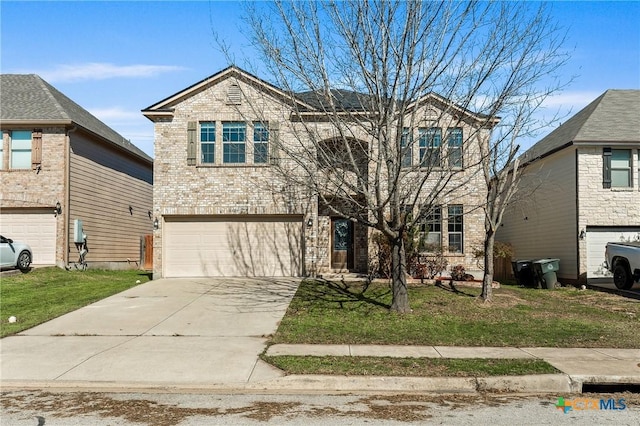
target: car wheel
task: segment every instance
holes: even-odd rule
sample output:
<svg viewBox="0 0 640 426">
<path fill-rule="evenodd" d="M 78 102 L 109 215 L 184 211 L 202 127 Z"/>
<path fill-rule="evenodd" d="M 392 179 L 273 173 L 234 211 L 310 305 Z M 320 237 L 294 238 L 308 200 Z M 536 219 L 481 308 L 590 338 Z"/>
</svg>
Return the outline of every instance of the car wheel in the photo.
<svg viewBox="0 0 640 426">
<path fill-rule="evenodd" d="M 23 272 L 28 270 L 31 263 L 31 256 L 29 252 L 27 251 L 22 251 L 19 255 L 17 261 L 17 267 Z"/>
<path fill-rule="evenodd" d="M 614 283 L 618 289 L 628 290 L 632 287 L 633 283 L 633 278 L 625 264 L 617 264 L 615 268 L 613 273 Z"/>
</svg>

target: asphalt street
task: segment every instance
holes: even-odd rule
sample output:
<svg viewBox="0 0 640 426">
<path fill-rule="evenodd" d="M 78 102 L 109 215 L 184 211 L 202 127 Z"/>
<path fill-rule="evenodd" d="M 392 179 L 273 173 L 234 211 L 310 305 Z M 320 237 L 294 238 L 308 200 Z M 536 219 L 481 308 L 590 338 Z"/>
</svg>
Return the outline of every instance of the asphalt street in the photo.
<svg viewBox="0 0 640 426">
<path fill-rule="evenodd" d="M 152 426 L 255 425 L 261 424 L 292 425 L 397 425 L 418 424 L 441 425 L 593 425 L 614 424 L 618 426 L 637 425 L 640 417 L 640 395 L 630 394 L 565 396 L 567 401 L 573 401 L 577 409 L 565 411 L 556 407 L 560 395 L 528 396 L 490 395 L 376 394 L 323 395 L 319 394 L 251 394 L 101 393 L 67 392 L 62 393 L 14 391 L 3 394 L 1 424 L 5 426 L 146 425 Z M 617 409 L 599 410 L 599 400 L 615 400 Z M 596 401 L 597 408 L 588 401 Z M 622 398 L 625 409 L 619 403 Z"/>
</svg>

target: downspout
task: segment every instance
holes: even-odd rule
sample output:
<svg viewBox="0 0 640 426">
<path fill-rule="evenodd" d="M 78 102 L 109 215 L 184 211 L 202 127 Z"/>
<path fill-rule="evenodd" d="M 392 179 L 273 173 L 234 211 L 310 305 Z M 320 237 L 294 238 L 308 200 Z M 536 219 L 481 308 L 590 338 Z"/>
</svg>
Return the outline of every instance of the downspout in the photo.
<svg viewBox="0 0 640 426">
<path fill-rule="evenodd" d="M 64 217 L 65 218 L 64 225 L 64 259 L 65 268 L 69 269 L 69 255 L 70 251 L 69 244 L 70 214 L 70 144 L 71 134 L 77 130 L 77 126 L 74 126 L 68 130 L 65 139 L 65 160 L 64 158 L 65 166 L 64 186 L 65 190 Z"/>
</svg>

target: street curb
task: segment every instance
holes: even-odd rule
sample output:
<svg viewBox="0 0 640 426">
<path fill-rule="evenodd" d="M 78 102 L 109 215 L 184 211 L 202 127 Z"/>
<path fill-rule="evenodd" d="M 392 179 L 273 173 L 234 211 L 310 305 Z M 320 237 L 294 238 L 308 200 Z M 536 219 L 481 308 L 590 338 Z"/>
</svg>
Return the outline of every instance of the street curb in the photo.
<svg viewBox="0 0 640 426">
<path fill-rule="evenodd" d="M 40 390 L 76 392 L 80 391 L 95 392 L 143 392 L 164 393 L 253 392 L 283 394 L 312 393 L 321 394 L 344 393 L 421 393 L 454 394 L 504 393 L 517 394 L 530 394 L 581 393 L 582 383 L 562 374 L 542 375 L 483 377 L 405 377 L 357 376 L 303 375 L 291 375 L 269 380 L 244 383 L 221 383 L 217 384 L 185 383 L 134 382 L 126 383 L 77 381 L 4 381 L 0 383 L 2 390 Z"/>
</svg>

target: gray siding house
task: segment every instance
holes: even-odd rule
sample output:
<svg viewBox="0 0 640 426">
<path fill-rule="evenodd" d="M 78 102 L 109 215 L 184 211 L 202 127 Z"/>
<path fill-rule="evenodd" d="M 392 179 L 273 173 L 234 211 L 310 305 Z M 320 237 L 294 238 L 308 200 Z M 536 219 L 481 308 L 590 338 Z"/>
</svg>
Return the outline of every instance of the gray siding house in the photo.
<svg viewBox="0 0 640 426">
<path fill-rule="evenodd" d="M 140 237 L 152 233 L 152 193 L 153 161 L 150 157 L 37 75 L 19 75 L 5 74 L 0 76 L 0 127 L 2 131 L 2 143 L 0 147 L 0 177 L 2 184 L 0 195 L 0 231 L 4 236 L 29 243 L 34 251 L 33 264 L 67 266 L 80 258 L 73 236 L 75 219 L 81 219 L 89 251 L 85 259 L 90 266 L 116 268 L 138 267 L 140 260 Z"/>
<path fill-rule="evenodd" d="M 296 188 L 281 182 L 273 167 L 274 163 L 289 160 L 277 150 L 305 134 L 296 113 L 305 114 L 305 125 L 313 129 L 320 141 L 330 142 L 336 133 L 323 118 L 322 106 L 314 104 L 312 96 L 302 93 L 291 96 L 280 89 L 236 67 L 229 67 L 141 111 L 155 125 L 154 218 L 159 222 L 154 234 L 154 277 L 223 276 L 301 276 L 337 272 L 365 272 L 369 265 L 371 229 L 337 216 L 321 203 L 317 194 L 304 194 L 304 188 Z M 474 269 L 473 249 L 481 246 L 484 229 L 482 212 L 474 208 L 487 189 L 476 166 L 465 166 L 457 178 L 465 182 L 463 195 L 455 191 L 449 191 L 429 223 L 431 242 L 443 245 L 450 264 L 465 264 L 468 269 Z M 474 143 L 488 136 L 488 129 L 475 133 L 476 137 L 464 137 L 479 120 L 469 112 L 458 108 L 448 122 L 457 122 L 456 133 L 460 138 L 459 153 L 465 157 L 464 164 L 476 165 Z M 446 124 L 428 121 L 430 116 L 444 117 L 433 110 L 444 102 L 435 96 L 429 96 L 421 103 L 416 103 L 415 117 L 420 117 L 422 126 L 449 132 Z M 416 142 L 407 160 L 416 165 L 421 155 Z M 352 136 L 366 145 L 370 136 L 355 128 Z M 341 103 L 347 102 L 356 94 L 339 92 Z M 420 128 L 406 129 L 418 142 Z"/>
<path fill-rule="evenodd" d="M 498 240 L 513 244 L 517 259 L 527 259 L 548 257 L 560 259 L 559 281 L 577 284 L 610 276 L 604 265 L 604 248 L 607 241 L 640 241 L 640 90 L 608 90 L 528 150 L 523 156 L 525 172 L 516 201 L 510 205 L 497 236 Z"/>
</svg>

